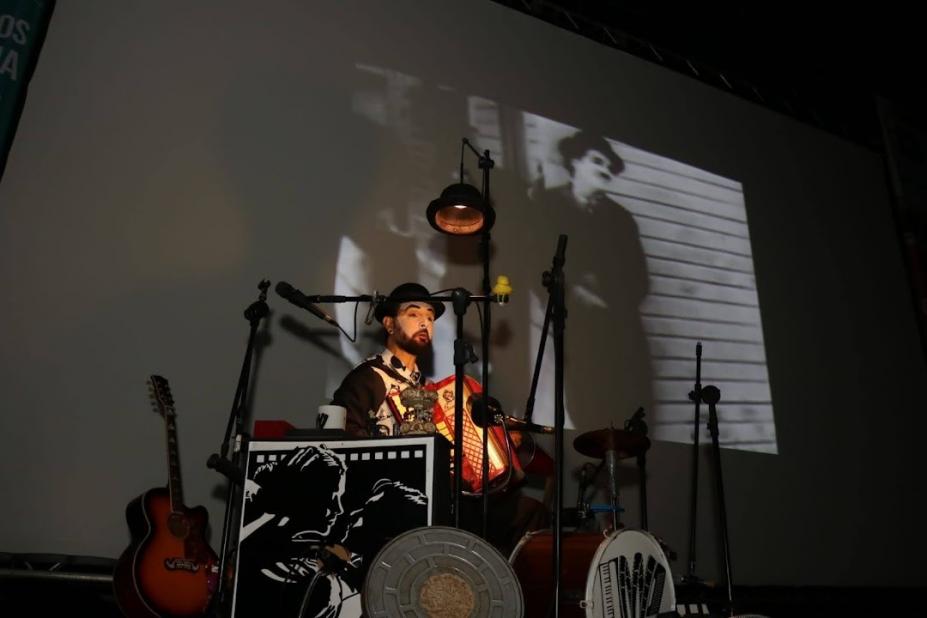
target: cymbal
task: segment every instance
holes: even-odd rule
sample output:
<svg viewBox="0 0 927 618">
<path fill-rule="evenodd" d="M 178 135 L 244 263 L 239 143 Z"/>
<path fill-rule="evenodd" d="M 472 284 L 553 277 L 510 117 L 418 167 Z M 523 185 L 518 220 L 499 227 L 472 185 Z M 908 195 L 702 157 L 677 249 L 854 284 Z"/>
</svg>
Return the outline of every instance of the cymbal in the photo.
<svg viewBox="0 0 927 618">
<path fill-rule="evenodd" d="M 650 440 L 644 435 L 614 428 L 607 428 L 586 432 L 575 438 L 573 445 L 579 453 L 597 459 L 604 459 L 608 450 L 615 450 L 617 458 L 622 459 L 642 455 L 650 446 Z"/>
<path fill-rule="evenodd" d="M 530 433 L 549 434 L 554 434 L 554 429 L 553 427 L 536 424 L 519 418 L 507 416 L 503 416 L 502 419 L 506 428 L 510 430 L 532 432 Z"/>
</svg>

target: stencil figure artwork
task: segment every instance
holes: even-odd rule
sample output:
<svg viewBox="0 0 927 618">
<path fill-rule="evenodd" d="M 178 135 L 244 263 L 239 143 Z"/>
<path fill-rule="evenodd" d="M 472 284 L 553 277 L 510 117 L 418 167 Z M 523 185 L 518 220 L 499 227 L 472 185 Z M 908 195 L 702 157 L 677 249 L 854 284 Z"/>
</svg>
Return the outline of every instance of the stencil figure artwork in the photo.
<svg viewBox="0 0 927 618">
<path fill-rule="evenodd" d="M 234 614 L 238 617 L 276 615 L 335 618 L 361 615 L 360 593 L 368 566 L 382 546 L 402 531 L 429 524 L 429 494 L 425 470 L 426 447 L 395 441 L 361 441 L 329 446 L 321 443 L 279 443 L 279 450 L 250 451 L 239 545 Z"/>
</svg>

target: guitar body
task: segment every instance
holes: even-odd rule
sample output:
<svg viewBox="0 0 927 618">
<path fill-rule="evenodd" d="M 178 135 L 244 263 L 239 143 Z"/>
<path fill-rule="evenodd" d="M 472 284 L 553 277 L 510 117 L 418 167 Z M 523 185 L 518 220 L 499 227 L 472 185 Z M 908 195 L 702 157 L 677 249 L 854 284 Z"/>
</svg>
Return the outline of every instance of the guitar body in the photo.
<svg viewBox="0 0 927 618">
<path fill-rule="evenodd" d="M 205 541 L 204 534 L 208 521 L 208 513 L 204 507 L 179 507 L 172 513 L 170 495 L 166 488 L 156 488 L 148 491 L 131 502 L 126 509 L 126 516 L 132 538 L 132 542 L 119 559 L 114 575 L 114 589 L 117 601 L 124 614 L 130 618 L 150 617 L 167 618 L 186 618 L 204 615 L 218 581 L 217 569 L 218 557 Z"/>
</svg>

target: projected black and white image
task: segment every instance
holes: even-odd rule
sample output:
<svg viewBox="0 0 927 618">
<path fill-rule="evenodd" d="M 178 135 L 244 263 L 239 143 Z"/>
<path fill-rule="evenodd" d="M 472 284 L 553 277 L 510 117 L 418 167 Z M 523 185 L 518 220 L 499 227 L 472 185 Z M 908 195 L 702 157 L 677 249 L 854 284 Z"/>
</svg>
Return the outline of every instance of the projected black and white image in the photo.
<svg viewBox="0 0 927 618">
<path fill-rule="evenodd" d="M 567 427 L 584 431 L 620 425 L 640 407 L 645 409 L 652 439 L 691 443 L 693 406 L 688 397 L 696 377 L 696 343 L 703 343 L 701 382 L 721 389 L 720 440 L 723 447 L 770 453 L 777 452 L 775 427 L 743 189 L 740 183 L 580 127 L 520 110 L 381 67 L 360 64 L 353 112 L 368 121 L 383 147 L 397 152 L 380 184 L 390 199 L 377 202 L 358 229 L 345 231 L 340 240 L 334 285 L 337 294 L 368 294 L 411 277 L 434 291 L 462 286 L 478 291 L 479 267 L 475 251 L 466 249 L 461 240 L 437 236 L 425 220 L 423 206 L 457 177 L 456 145 L 463 135 L 494 158 L 492 194 L 498 217 L 493 234 L 492 272 L 508 275 L 516 288 L 510 303 L 493 314 L 493 390 L 506 398 L 507 414 L 521 414 L 534 368 L 547 297 L 540 278 L 550 266 L 559 233 L 568 235 L 565 270 L 568 288 L 566 391 Z M 437 321 L 429 375 L 439 378 L 453 373 L 453 320 Z M 553 425 L 553 350 L 546 346 L 533 421 Z M 341 339 L 342 364 L 332 370 L 333 377 L 378 349 L 379 341 L 363 336 L 357 345 Z M 354 307 L 338 306 L 339 320 L 350 324 Z M 473 364 L 467 371 L 478 378 L 479 367 Z"/>
<path fill-rule="evenodd" d="M 587 149 L 583 156 L 592 164 L 596 156 L 613 156 L 622 162 L 620 175 L 596 169 L 600 182 L 597 207 L 620 211 L 633 223 L 613 224 L 591 251 L 584 264 L 588 272 L 570 271 L 571 317 L 579 307 L 597 306 L 609 313 L 595 331 L 620 330 L 632 343 L 611 360 L 617 376 L 631 374 L 637 382 L 649 373 L 651 434 L 657 440 L 691 442 L 692 406 L 687 397 L 694 383 L 696 342 L 703 342 L 702 384 L 713 383 L 724 393 L 724 416 L 720 423 L 722 446 L 776 453 L 775 430 L 743 192 L 738 183 L 609 139 L 597 149 Z M 564 183 L 562 173 L 574 169 L 577 153 L 566 150 L 583 132 L 550 120 L 525 114 L 526 136 L 535 147 L 529 160 L 546 186 L 575 187 L 575 180 Z M 586 279 L 602 281 L 616 300 L 590 295 L 583 285 Z M 568 378 L 567 408 L 578 380 Z M 640 404 L 647 408 L 647 392 L 638 392 Z M 639 327 L 647 340 L 644 347 L 637 341 Z M 649 370 L 632 365 L 647 362 Z M 638 238 L 631 238 L 628 229 L 633 229 Z M 582 348 L 572 347 L 581 357 Z"/>
</svg>

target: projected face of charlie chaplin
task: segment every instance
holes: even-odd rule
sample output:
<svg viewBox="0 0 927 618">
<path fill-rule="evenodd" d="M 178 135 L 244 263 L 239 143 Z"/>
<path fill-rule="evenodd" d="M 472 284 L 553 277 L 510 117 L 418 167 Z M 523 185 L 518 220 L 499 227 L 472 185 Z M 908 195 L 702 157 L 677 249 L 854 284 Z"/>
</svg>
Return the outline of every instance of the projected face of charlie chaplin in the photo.
<svg viewBox="0 0 927 618">
<path fill-rule="evenodd" d="M 429 349 L 432 340 L 435 315 L 434 309 L 428 304 L 416 302 L 409 302 L 401 304 L 395 316 L 384 316 L 383 324 L 387 331 L 389 339 L 403 350 L 417 357 Z"/>
<path fill-rule="evenodd" d="M 572 160 L 573 175 L 572 180 L 574 187 L 580 189 L 584 195 L 589 195 L 606 190 L 615 177 L 612 171 L 612 160 L 605 154 L 596 149 L 586 151 L 582 157 Z"/>
</svg>

